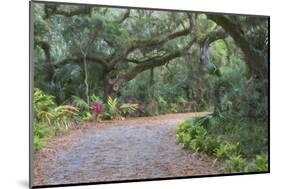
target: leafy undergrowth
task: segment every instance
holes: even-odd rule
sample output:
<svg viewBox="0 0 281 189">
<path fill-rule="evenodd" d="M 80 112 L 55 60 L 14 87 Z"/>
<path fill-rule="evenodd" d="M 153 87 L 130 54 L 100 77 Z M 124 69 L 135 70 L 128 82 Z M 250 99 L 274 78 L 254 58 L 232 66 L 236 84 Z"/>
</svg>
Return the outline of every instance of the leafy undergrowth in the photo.
<svg viewBox="0 0 281 189">
<path fill-rule="evenodd" d="M 67 131 L 66 130 L 64 127 L 58 126 L 51 127 L 44 123 L 36 123 L 34 129 L 34 147 L 35 151 L 38 151 L 44 146 L 56 135 L 61 134 Z"/>
<path fill-rule="evenodd" d="M 43 93 L 40 89 L 35 89 L 34 96 L 34 108 L 35 112 L 34 125 L 34 147 L 35 151 L 39 150 L 54 136 L 65 132 L 69 128 L 76 124 L 76 118 L 78 109 L 72 106 L 68 105 L 63 105 L 57 106 L 54 101 L 54 97 Z"/>
<path fill-rule="evenodd" d="M 53 136 L 66 132 L 70 128 L 76 127 L 80 123 L 93 121 L 96 122 L 102 120 L 123 120 L 128 117 L 136 117 L 144 115 L 144 105 L 142 102 L 131 100 L 133 99 L 128 98 L 121 102 L 119 99 L 108 96 L 107 100 L 103 100 L 98 96 L 94 94 L 90 96 L 89 103 L 82 99 L 76 96 L 73 96 L 62 104 L 58 105 L 54 96 L 50 95 L 39 89 L 35 87 L 33 96 L 34 98 L 34 110 L 35 114 L 34 119 L 34 145 L 35 151 L 39 150 L 50 141 Z"/>
<path fill-rule="evenodd" d="M 263 172 L 268 171 L 268 163 L 267 150 L 266 129 L 252 129 L 252 124 L 244 127 L 234 125 L 230 128 L 231 122 L 227 126 L 223 126 L 217 122 L 215 127 L 211 120 L 215 118 L 210 115 L 201 117 L 197 117 L 191 120 L 185 121 L 178 125 L 177 138 L 178 142 L 182 145 L 183 148 L 194 150 L 196 152 L 202 152 L 215 157 L 219 160 L 225 161 L 226 165 L 226 169 L 229 173 L 250 172 Z M 220 128 L 213 128 L 218 127 Z"/>
</svg>

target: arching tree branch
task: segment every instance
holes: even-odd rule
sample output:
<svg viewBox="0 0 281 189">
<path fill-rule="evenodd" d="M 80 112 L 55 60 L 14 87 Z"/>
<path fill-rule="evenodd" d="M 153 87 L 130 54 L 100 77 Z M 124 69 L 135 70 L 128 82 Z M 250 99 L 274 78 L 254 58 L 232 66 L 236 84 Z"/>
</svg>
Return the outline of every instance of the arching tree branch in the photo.
<svg viewBox="0 0 281 189">
<path fill-rule="evenodd" d="M 200 46 L 200 58 L 201 62 L 202 62 L 207 65 L 209 64 L 213 64 L 210 59 L 209 54 L 209 48 L 210 44 L 220 39 L 223 39 L 227 37 L 229 35 L 225 32 L 219 31 L 211 33 L 210 34 L 206 36 L 206 37 L 203 41 Z"/>
<path fill-rule="evenodd" d="M 195 24 L 195 20 L 194 15 L 189 15 L 190 27 L 186 29 L 169 34 L 167 34 L 157 37 L 155 37 L 151 39 L 144 39 L 146 40 L 137 39 L 133 40 L 132 44 L 127 48 L 121 50 L 123 51 L 117 54 L 111 59 L 110 64 L 113 67 L 120 61 L 125 59 L 129 53 L 137 49 L 146 47 L 150 47 L 160 45 L 165 43 L 169 41 L 177 38 L 183 36 L 185 36 L 194 32 Z"/>
<path fill-rule="evenodd" d="M 251 44 L 246 38 L 244 35 L 240 26 L 234 23 L 228 18 L 226 17 L 227 16 L 210 14 L 207 17 L 222 27 L 226 32 L 230 34 L 230 35 L 233 39 L 238 47 L 242 50 L 245 56 L 245 61 L 248 66 L 251 73 L 252 74 L 257 76 L 260 78 L 267 78 L 268 74 L 268 64 L 264 63 L 262 58 L 257 54 L 251 45 Z"/>
<path fill-rule="evenodd" d="M 155 58 L 150 58 L 142 62 L 133 68 L 129 70 L 124 74 L 119 77 L 117 82 L 115 82 L 119 85 L 123 84 L 125 82 L 130 80 L 134 78 L 139 74 L 144 71 L 155 67 L 161 66 L 174 59 L 185 55 L 195 42 L 197 40 L 193 39 L 189 42 L 189 44 L 183 48 L 170 53 L 159 57 L 159 56 L 153 57 Z"/>
</svg>

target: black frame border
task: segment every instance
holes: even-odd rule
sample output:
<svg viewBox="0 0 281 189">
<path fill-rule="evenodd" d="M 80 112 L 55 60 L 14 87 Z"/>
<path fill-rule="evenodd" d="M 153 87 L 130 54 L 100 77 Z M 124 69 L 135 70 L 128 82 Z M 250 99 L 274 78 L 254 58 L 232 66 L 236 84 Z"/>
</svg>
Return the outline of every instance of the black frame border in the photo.
<svg viewBox="0 0 281 189">
<path fill-rule="evenodd" d="M 29 188 L 48 188 L 59 187 L 78 186 L 91 185 L 110 184 L 123 183 L 138 182 L 151 181 L 172 180 L 181 179 L 202 178 L 221 177 L 228 176 L 251 175 L 266 174 L 270 174 L 270 161 L 271 163 L 270 154 L 270 71 L 271 67 L 270 60 L 270 16 L 266 15 L 235 13 L 214 12 L 202 11 L 183 10 L 177 9 L 171 9 L 144 7 L 137 7 L 127 6 L 113 5 L 97 4 L 64 2 L 56 1 L 50 1 L 30 0 L 29 3 Z M 224 14 L 232 16 L 241 16 L 262 17 L 266 17 L 268 20 L 268 113 L 269 111 L 268 120 L 268 171 L 260 172 L 235 173 L 225 174 L 202 175 L 192 176 L 171 177 L 159 178 L 136 179 L 126 180 L 119 180 L 96 182 L 89 182 L 73 183 L 65 184 L 43 185 L 33 186 L 32 184 L 33 176 L 32 178 L 33 170 L 33 152 L 34 154 L 33 145 L 33 110 L 32 106 L 33 94 L 33 57 L 33 31 L 34 27 L 33 18 L 33 3 L 52 4 L 71 5 L 97 7 L 105 7 L 112 8 L 129 9 L 127 8 L 134 9 L 149 10 L 162 11 L 185 12 L 199 13 L 206 14 Z"/>
</svg>

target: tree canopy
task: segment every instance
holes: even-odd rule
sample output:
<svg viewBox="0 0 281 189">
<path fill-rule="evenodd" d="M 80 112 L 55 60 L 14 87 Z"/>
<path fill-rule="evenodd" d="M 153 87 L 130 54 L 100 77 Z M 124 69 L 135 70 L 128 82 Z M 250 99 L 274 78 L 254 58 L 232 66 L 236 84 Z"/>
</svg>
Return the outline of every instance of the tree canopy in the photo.
<svg viewBox="0 0 281 189">
<path fill-rule="evenodd" d="M 195 99 L 205 106 L 216 103 L 215 98 L 224 98 L 217 94 L 223 89 L 215 89 L 213 83 L 219 83 L 217 77 L 236 77 L 237 83 L 255 80 L 266 83 L 268 79 L 268 21 L 266 17 L 194 13 L 173 11 L 162 11 L 126 8 L 115 8 L 77 5 L 64 5 L 48 3 L 46 4 L 36 3 L 34 9 L 35 16 L 34 43 L 35 86 L 55 96 L 58 102 L 63 102 L 75 95 L 85 99 L 89 102 L 89 95 L 94 93 L 106 99 L 109 95 L 115 97 L 124 94 L 130 95 L 127 89 L 144 86 L 144 92 L 148 93 L 147 85 L 138 78 L 152 78 L 149 86 L 153 84 L 153 90 L 160 95 L 170 98 L 173 88 L 189 100 Z M 232 87 L 239 84 L 233 82 Z M 222 86 L 229 92 L 229 88 Z M 165 85 L 167 89 L 160 88 Z M 142 92 L 136 95 L 140 97 Z M 231 69 L 233 74 L 229 74 Z M 143 93 L 143 97 L 148 95 Z"/>
</svg>

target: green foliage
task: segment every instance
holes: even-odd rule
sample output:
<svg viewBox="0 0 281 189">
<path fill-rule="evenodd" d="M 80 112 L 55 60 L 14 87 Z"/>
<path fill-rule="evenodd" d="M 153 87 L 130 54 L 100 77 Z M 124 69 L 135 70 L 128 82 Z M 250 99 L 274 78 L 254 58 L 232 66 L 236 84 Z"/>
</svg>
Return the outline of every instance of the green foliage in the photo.
<svg viewBox="0 0 281 189">
<path fill-rule="evenodd" d="M 177 138 L 178 142 L 181 143 L 184 148 L 190 148 L 196 151 L 203 151 L 210 155 L 212 155 L 220 148 L 221 142 L 219 138 L 214 136 L 207 136 L 207 131 L 201 126 L 194 123 L 195 119 L 192 121 L 187 121 L 183 122 L 178 125 Z"/>
<path fill-rule="evenodd" d="M 83 122 L 88 122 L 93 120 L 93 117 L 91 113 L 89 112 L 82 112 L 81 119 Z"/>
<path fill-rule="evenodd" d="M 47 123 L 51 124 L 52 119 L 54 118 L 53 109 L 56 105 L 54 102 L 54 97 L 49 95 L 44 94 L 43 91 L 40 90 L 36 88 L 35 87 L 33 96 L 34 100 L 34 107 L 35 117 L 37 121 L 47 122 Z"/>
<path fill-rule="evenodd" d="M 168 103 L 163 97 L 159 96 L 157 100 L 158 100 L 158 102 L 160 113 L 165 113 L 169 112 L 169 107 Z"/>
<path fill-rule="evenodd" d="M 193 123 L 197 125 L 205 126 L 208 125 L 212 117 L 212 116 L 210 113 L 209 115 L 198 117 L 194 117 L 193 119 Z"/>
<path fill-rule="evenodd" d="M 75 105 L 80 111 L 84 111 L 89 110 L 90 107 L 89 106 L 86 101 L 76 96 L 72 96 L 72 101 Z"/>
<path fill-rule="evenodd" d="M 106 119 L 114 120 L 115 119 L 119 119 L 123 120 L 125 116 L 126 116 L 133 113 L 137 110 L 138 106 L 138 104 L 133 104 L 125 103 L 119 106 L 118 107 L 118 103 L 117 98 L 113 98 L 109 96 L 107 100 L 107 103 L 105 115 L 104 115 Z"/>
<path fill-rule="evenodd" d="M 215 157 L 219 158 L 220 159 L 228 159 L 234 155 L 239 154 L 238 148 L 239 150 L 239 144 L 222 144 L 218 147 L 220 148 L 215 149 L 215 154 L 214 152 Z"/>
<path fill-rule="evenodd" d="M 97 96 L 94 94 L 90 96 L 90 99 L 92 103 L 98 103 L 103 104 L 103 103 L 102 99 L 98 96 Z"/>
<path fill-rule="evenodd" d="M 118 114 L 117 102 L 117 98 L 115 98 L 113 99 L 110 95 L 107 100 L 106 112 L 105 114 L 106 118 L 113 120 L 114 119 L 121 119 L 120 114 Z"/>
<path fill-rule="evenodd" d="M 225 139 L 221 139 L 221 137 L 210 133 L 203 127 L 209 127 L 213 125 L 212 119 L 214 118 L 213 115 L 209 115 L 202 117 L 196 117 L 189 121 L 182 122 L 178 126 L 177 135 L 177 141 L 181 144 L 183 148 L 189 148 L 197 152 L 203 152 L 209 155 L 213 155 L 218 159 L 226 161 L 226 167 L 227 171 L 231 173 L 246 172 L 260 172 L 268 170 L 268 160 L 265 156 L 256 155 L 255 159 L 249 161 L 246 159 L 242 158 L 241 147 L 240 143 L 231 143 Z M 234 129 L 234 133 L 236 132 Z"/>
<path fill-rule="evenodd" d="M 54 130 L 53 132 L 52 128 L 48 127 L 48 125 L 44 123 L 36 123 L 35 121 L 34 132 L 34 140 L 33 142 L 35 151 L 37 151 L 41 149 L 49 140 L 54 134 Z"/>
<path fill-rule="evenodd" d="M 35 123 L 34 131 L 34 135 L 38 136 L 40 138 L 45 138 L 53 133 L 52 132 L 52 131 L 49 126 L 44 123 L 37 123 L 36 125 Z"/>
<path fill-rule="evenodd" d="M 77 114 L 78 110 L 75 107 L 67 105 L 62 105 L 62 106 L 55 107 L 53 111 L 54 113 L 53 123 L 56 125 L 63 126 L 61 125 L 65 126 L 65 128 L 71 127 L 75 119 L 75 116 L 79 115 Z"/>
<path fill-rule="evenodd" d="M 228 172 L 231 173 L 236 173 L 243 172 L 245 168 L 246 164 L 245 158 L 244 160 L 241 156 L 242 155 L 238 155 L 236 156 L 232 156 L 226 161 L 227 167 Z"/>
<path fill-rule="evenodd" d="M 231 173 L 248 172 L 267 172 L 268 170 L 268 160 L 266 156 L 257 155 L 256 158 L 249 162 L 248 162 L 243 158 L 239 155 L 238 156 L 234 156 L 230 158 L 230 159 L 226 161 L 227 166 L 227 170 Z"/>
<path fill-rule="evenodd" d="M 206 148 L 205 144 L 207 132 L 206 131 L 203 127 L 195 125 L 191 122 L 184 122 L 180 124 L 179 124 L 178 128 L 177 137 L 179 143 L 181 143 L 184 148 L 188 148 L 189 147 L 194 150 L 197 151 L 204 151 Z"/>
<path fill-rule="evenodd" d="M 119 111 L 120 110 L 122 115 L 126 115 L 134 113 L 138 107 L 138 104 L 129 104 L 125 103 L 123 104 L 119 107 Z"/>
<path fill-rule="evenodd" d="M 268 158 L 265 156 L 257 155 L 255 159 L 246 166 L 245 171 L 248 172 L 263 172 L 268 171 Z"/>
<path fill-rule="evenodd" d="M 75 118 L 78 122 L 82 121 L 83 122 L 88 122 L 93 120 L 93 116 L 91 112 L 90 111 L 91 108 L 90 107 L 85 100 L 82 99 L 78 97 L 74 96 L 72 98 L 72 102 L 78 110 L 77 115 Z M 96 96 L 93 94 L 90 98 L 91 104 L 98 102 L 101 102 L 100 98 L 97 96 Z"/>
<path fill-rule="evenodd" d="M 214 155 L 217 149 L 219 149 L 220 146 L 222 142 L 221 141 L 219 138 L 220 137 L 212 136 L 208 136 L 206 139 L 206 143 L 204 151 L 209 155 Z"/>
<path fill-rule="evenodd" d="M 247 158 L 254 158 L 258 154 L 262 154 L 267 151 L 268 145 L 268 140 L 267 135 L 268 131 L 268 127 L 259 121 L 255 120 L 251 120 L 246 118 L 240 118 L 235 115 L 231 115 L 228 113 L 223 112 L 219 113 L 220 112 L 201 117 L 198 117 L 194 119 L 195 124 L 201 125 L 207 130 L 210 135 L 219 136 L 225 141 L 229 143 L 235 143 L 233 144 L 239 143 L 239 150 L 242 155 Z"/>
<path fill-rule="evenodd" d="M 34 90 L 34 105 L 35 115 L 36 121 L 40 122 L 49 123 L 47 124 L 51 126 L 58 125 L 63 125 L 67 128 L 74 120 L 75 116 L 76 116 L 78 111 L 75 107 L 66 105 L 57 106 L 54 101 L 54 97 L 46 94 L 42 91 L 36 88 Z"/>
<path fill-rule="evenodd" d="M 42 91 L 36 88 L 35 87 L 33 96 L 34 100 L 34 104 L 35 116 L 34 125 L 35 123 L 34 130 L 34 145 L 35 151 L 39 150 L 49 141 L 52 136 L 62 133 L 68 128 L 75 124 L 75 119 L 78 114 L 78 110 L 75 106 L 65 105 L 57 106 L 54 101 L 54 97 L 46 94 Z"/>
<path fill-rule="evenodd" d="M 192 141 L 193 140 L 191 136 L 189 135 L 191 134 L 184 134 L 180 133 L 178 136 L 178 138 L 182 141 L 182 145 L 184 148 L 188 148 L 190 145 L 190 144 Z"/>
<path fill-rule="evenodd" d="M 170 111 L 173 113 L 177 113 L 178 112 L 177 105 L 176 103 L 172 103 L 171 105 L 170 103 Z"/>
</svg>

